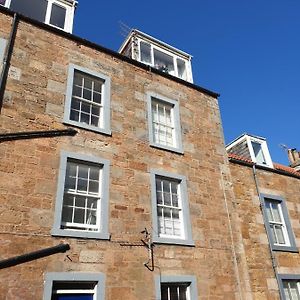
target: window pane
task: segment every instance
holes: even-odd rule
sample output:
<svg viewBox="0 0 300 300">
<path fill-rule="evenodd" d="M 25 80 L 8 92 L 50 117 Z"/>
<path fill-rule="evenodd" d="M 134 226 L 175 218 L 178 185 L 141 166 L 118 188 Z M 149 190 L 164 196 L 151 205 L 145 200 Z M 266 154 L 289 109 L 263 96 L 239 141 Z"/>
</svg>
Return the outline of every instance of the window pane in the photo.
<svg viewBox="0 0 300 300">
<path fill-rule="evenodd" d="M 252 141 L 251 143 L 252 145 L 256 160 L 257 160 L 257 163 L 264 164 L 266 164 L 266 162 L 263 154 L 262 147 L 260 143 L 254 142 Z"/>
<path fill-rule="evenodd" d="M 73 209 L 74 208 L 65 206 L 63 207 L 62 216 L 62 222 L 72 222 L 72 217 Z"/>
<path fill-rule="evenodd" d="M 272 205 L 272 211 L 275 223 L 276 222 L 282 222 L 280 214 L 279 205 L 278 203 L 273 202 Z"/>
<path fill-rule="evenodd" d="M 141 59 L 142 62 L 151 63 L 151 45 L 147 43 L 144 42 L 140 42 Z"/>
<path fill-rule="evenodd" d="M 185 80 L 187 79 L 186 76 L 186 72 L 185 61 L 184 61 L 181 59 L 177 58 L 177 62 L 178 76 L 179 77 Z"/>
<path fill-rule="evenodd" d="M 89 75 L 76 70 L 75 69 L 73 84 L 71 110 L 70 119 L 76 121 L 97 127 L 101 125 L 100 117 L 101 111 L 102 96 L 101 91 L 104 80 Z"/>
<path fill-rule="evenodd" d="M 47 0 L 29 0 L 23 1 L 25 0 L 11 0 L 10 8 L 14 11 L 41 22 L 44 22 L 45 20 L 46 13 L 48 2 Z"/>
<path fill-rule="evenodd" d="M 154 49 L 154 67 L 160 70 L 161 71 L 174 75 L 174 68 L 173 57 L 160 51 L 156 49 Z"/>
<path fill-rule="evenodd" d="M 284 240 L 283 230 L 282 226 L 274 226 L 275 228 L 277 239 L 277 243 L 281 244 L 285 244 L 285 238 Z"/>
<path fill-rule="evenodd" d="M 51 24 L 57 27 L 64 29 L 65 24 L 66 10 L 65 8 L 55 4 L 55 2 L 52 6 L 52 8 L 50 20 L 50 24 Z"/>
</svg>

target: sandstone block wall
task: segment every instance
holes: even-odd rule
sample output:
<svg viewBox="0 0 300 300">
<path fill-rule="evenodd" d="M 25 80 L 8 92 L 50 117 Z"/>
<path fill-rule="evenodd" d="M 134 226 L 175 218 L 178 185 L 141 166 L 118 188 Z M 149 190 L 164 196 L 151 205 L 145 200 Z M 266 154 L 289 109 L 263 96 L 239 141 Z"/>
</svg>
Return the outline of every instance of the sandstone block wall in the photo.
<svg viewBox="0 0 300 300">
<path fill-rule="evenodd" d="M 44 277 L 47 272 L 103 272 L 106 277 L 106 299 L 155 299 L 154 276 L 159 274 L 166 275 L 196 275 L 200 299 L 235 299 L 238 290 L 228 216 L 225 203 L 221 169 L 229 171 L 224 147 L 222 129 L 217 100 L 192 88 L 147 71 L 109 55 L 24 21 L 19 22 L 5 95 L 5 100 L 0 118 L 0 133 L 40 130 L 64 129 L 63 116 L 69 63 L 75 64 L 111 77 L 111 136 L 101 134 L 79 128 L 76 137 L 61 137 L 1 142 L 0 147 L 0 231 L 1 259 L 56 245 L 62 242 L 69 243 L 72 249 L 65 254 L 59 254 L 0 271 L 0 299 L 14 300 L 42 299 Z M 61 150 L 96 156 L 110 160 L 109 207 L 109 231 L 112 237 L 109 241 L 72 238 L 51 236 L 58 179 L 60 154 Z M 145 248 L 121 246 L 122 242 L 137 243 L 141 238 L 140 230 L 152 227 L 150 188 L 150 172 L 152 168 L 186 176 L 187 181 L 190 216 L 195 247 L 168 245 L 155 245 L 154 252 L 156 269 L 152 273 L 142 265 L 149 259 Z M 149 90 L 179 102 L 184 155 L 149 147 L 146 95 Z M 8 39 L 12 17 L 0 13 L 0 37 Z"/>
</svg>

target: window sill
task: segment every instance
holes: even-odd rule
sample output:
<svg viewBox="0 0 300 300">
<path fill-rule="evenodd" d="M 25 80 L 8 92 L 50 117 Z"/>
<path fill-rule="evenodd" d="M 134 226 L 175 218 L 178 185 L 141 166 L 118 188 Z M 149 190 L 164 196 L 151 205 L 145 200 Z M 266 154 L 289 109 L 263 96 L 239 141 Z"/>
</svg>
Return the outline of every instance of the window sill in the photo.
<svg viewBox="0 0 300 300">
<path fill-rule="evenodd" d="M 293 246 L 282 246 L 272 245 L 272 250 L 275 251 L 288 252 L 295 253 L 299 253 L 299 249 L 297 247 Z"/>
<path fill-rule="evenodd" d="M 51 233 L 52 237 L 53 236 L 72 237 L 77 238 L 91 239 L 108 240 L 110 239 L 110 233 L 98 232 L 80 231 L 64 229 L 53 229 Z"/>
<path fill-rule="evenodd" d="M 178 245 L 183 246 L 195 247 L 195 244 L 193 240 L 189 239 L 178 239 L 166 238 L 154 237 L 153 239 L 153 243 L 158 244 Z"/>
<path fill-rule="evenodd" d="M 68 120 L 64 120 L 63 122 L 64 124 L 73 126 L 79 128 L 86 129 L 86 130 L 98 133 L 104 134 L 110 136 L 112 135 L 110 128 L 99 128 L 94 126 L 90 126 L 86 124 L 74 121 Z"/>
<path fill-rule="evenodd" d="M 176 148 L 163 145 L 155 143 L 150 142 L 150 146 L 154 148 L 156 148 L 162 150 L 168 151 L 174 153 L 183 155 L 184 153 L 183 149 L 180 147 L 181 148 Z"/>
</svg>

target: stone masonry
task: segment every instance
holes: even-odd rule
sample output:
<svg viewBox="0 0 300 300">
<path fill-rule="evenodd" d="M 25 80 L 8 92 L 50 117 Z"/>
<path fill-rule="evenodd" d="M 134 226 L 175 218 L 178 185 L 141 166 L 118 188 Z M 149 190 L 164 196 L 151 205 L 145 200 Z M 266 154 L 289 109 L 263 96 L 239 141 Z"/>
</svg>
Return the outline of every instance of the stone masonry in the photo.
<svg viewBox="0 0 300 300">
<path fill-rule="evenodd" d="M 9 133 L 42 130 L 67 129 L 63 122 L 63 116 L 69 63 L 75 64 L 105 74 L 111 78 L 111 136 L 77 128 L 78 134 L 72 138 L 67 136 L 2 142 L 0 146 L 0 258 L 4 259 L 56 245 L 62 242 L 68 243 L 72 249 L 64 254 L 58 254 L 10 268 L 0 270 L 0 300 L 25 300 L 42 299 L 44 287 L 44 277 L 47 272 L 102 272 L 106 277 L 105 288 L 106 300 L 125 300 L 155 299 L 154 275 L 196 275 L 199 299 L 245 299 L 250 290 L 247 286 L 245 267 L 237 265 L 233 240 L 241 239 L 239 228 L 235 227 L 237 220 L 230 220 L 233 194 L 229 182 L 230 176 L 229 165 L 224 146 L 223 135 L 217 99 L 190 85 L 186 85 L 162 75 L 148 71 L 134 64 L 90 46 L 47 26 L 39 26 L 21 18 L 18 27 L 5 94 L 5 99 L 0 118 L 0 133 Z M 59 163 L 61 150 L 96 156 L 110 161 L 109 204 L 109 226 L 110 240 L 85 239 L 51 236 L 58 181 Z M 121 246 L 120 243 L 135 243 L 141 240 L 141 232 L 145 227 L 151 230 L 150 168 L 186 176 L 192 233 L 195 246 L 156 244 L 154 248 L 155 265 L 159 267 L 152 273 L 143 266 L 148 259 L 147 249 L 140 247 Z M 242 223 L 242 232 L 246 251 L 252 289 L 258 299 L 263 299 L 263 293 L 274 300 L 271 269 L 262 256 L 268 256 L 263 229 L 256 204 L 254 188 L 249 188 L 247 183 L 237 188 L 245 198 L 239 197 L 235 206 L 244 206 L 250 210 L 237 209 L 241 218 L 250 218 L 251 226 L 247 228 L 246 219 Z M 146 92 L 156 92 L 169 98 L 179 100 L 181 127 L 184 154 L 178 154 L 149 146 L 146 97 Z M 7 13 L 0 13 L 0 38 L 8 39 L 11 28 L 12 16 Z M 290 209 L 296 222 L 298 211 L 295 202 L 290 200 Z M 278 257 L 283 266 L 289 267 L 291 258 Z M 288 185 L 283 176 L 278 176 L 274 184 Z M 246 261 L 240 244 L 240 261 Z M 232 167 L 234 172 L 239 172 L 238 167 Z M 251 265 L 258 262 L 259 268 Z M 265 285 L 264 289 L 259 286 L 261 282 Z M 260 250 L 254 251 L 258 245 Z M 261 278 L 266 275 L 268 280 Z"/>
</svg>

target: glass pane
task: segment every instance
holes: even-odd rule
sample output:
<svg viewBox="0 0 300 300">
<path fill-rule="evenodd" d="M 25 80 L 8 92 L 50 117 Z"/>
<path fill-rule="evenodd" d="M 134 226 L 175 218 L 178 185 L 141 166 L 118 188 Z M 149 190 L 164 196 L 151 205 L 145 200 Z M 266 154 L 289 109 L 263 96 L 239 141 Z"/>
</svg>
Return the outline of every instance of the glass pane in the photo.
<svg viewBox="0 0 300 300">
<path fill-rule="evenodd" d="M 93 97 L 93 102 L 100 104 L 101 104 L 101 94 L 96 92 L 94 92 Z"/>
<path fill-rule="evenodd" d="M 285 244 L 285 238 L 284 240 L 283 230 L 282 226 L 276 226 L 278 225 L 274 226 L 275 228 L 277 239 L 278 240 L 277 243 L 281 244 Z"/>
<path fill-rule="evenodd" d="M 70 120 L 79 121 L 79 112 L 72 109 L 71 108 L 70 119 Z"/>
<path fill-rule="evenodd" d="M 276 222 L 282 222 L 280 215 L 279 206 L 279 204 L 274 202 L 272 204 L 272 211 L 275 223 Z"/>
<path fill-rule="evenodd" d="M 97 205 L 98 199 L 88 199 L 87 202 L 87 207 L 91 209 L 96 209 L 97 207 Z"/>
<path fill-rule="evenodd" d="M 166 285 L 162 285 L 161 288 L 161 300 L 169 300 L 168 293 L 168 287 Z"/>
<path fill-rule="evenodd" d="M 89 168 L 90 167 L 81 164 L 81 165 L 78 166 L 78 177 L 81 178 L 86 178 L 86 179 L 88 178 Z"/>
<path fill-rule="evenodd" d="M 99 180 L 99 175 L 100 169 L 99 167 L 91 166 L 90 169 L 90 179 L 93 180 Z"/>
<path fill-rule="evenodd" d="M 84 197 L 76 196 L 75 201 L 75 205 L 76 207 L 80 207 L 85 208 L 86 198 Z"/>
<path fill-rule="evenodd" d="M 62 222 L 72 222 L 72 216 L 73 208 L 71 207 L 67 207 L 63 206 L 62 215 Z"/>
<path fill-rule="evenodd" d="M 160 70 L 161 71 L 172 74 L 174 74 L 174 68 L 173 57 L 160 51 L 156 49 L 154 49 L 154 67 Z"/>
<path fill-rule="evenodd" d="M 178 293 L 179 295 L 179 291 L 177 286 L 171 286 L 169 287 L 170 295 L 170 300 L 174 300 L 173 299 L 177 300 L 177 299 L 179 300 Z"/>
<path fill-rule="evenodd" d="M 96 211 L 94 210 L 87 210 L 87 224 L 94 225 L 96 225 Z"/>
<path fill-rule="evenodd" d="M 98 194 L 99 192 L 99 182 L 97 181 L 90 181 L 89 184 L 89 193 L 94 194 Z"/>
<path fill-rule="evenodd" d="M 151 45 L 147 43 L 144 42 L 140 42 L 141 59 L 142 62 L 151 63 Z"/>
<path fill-rule="evenodd" d="M 71 107 L 71 109 L 78 110 L 79 112 L 80 108 L 81 101 L 77 100 L 79 99 L 73 98 L 72 98 Z"/>
<path fill-rule="evenodd" d="M 269 221 L 274 221 L 273 218 L 271 211 L 271 202 L 266 200 L 265 202 L 265 206 L 267 217 Z"/>
<path fill-rule="evenodd" d="M 180 286 L 179 289 L 179 298 L 180 300 L 184 300 L 188 299 L 186 297 L 187 291 L 187 287 L 185 286 Z"/>
<path fill-rule="evenodd" d="M 89 100 L 93 99 L 92 98 L 92 94 L 91 90 L 85 89 L 83 89 L 83 98 Z"/>
<path fill-rule="evenodd" d="M 257 161 L 257 163 L 264 164 L 266 163 L 263 153 L 261 144 L 259 143 L 251 141 L 253 142 L 251 142 L 253 149 L 254 153 Z"/>
<path fill-rule="evenodd" d="M 63 203 L 64 206 L 72 206 L 74 205 L 74 201 L 75 197 L 69 194 L 65 194 L 64 196 Z"/>
<path fill-rule="evenodd" d="M 99 117 L 97 116 L 92 116 L 91 119 L 91 125 L 98 127 L 99 127 Z"/>
<path fill-rule="evenodd" d="M 90 115 L 85 113 L 81 113 L 80 116 L 80 122 L 88 124 L 90 124 Z"/>
<path fill-rule="evenodd" d="M 84 87 L 87 89 L 92 90 L 93 80 L 90 78 L 86 76 L 84 79 Z"/>
<path fill-rule="evenodd" d="M 74 223 L 79 223 L 83 224 L 85 223 L 84 219 L 85 211 L 84 209 L 76 209 L 75 207 L 74 218 Z"/>
<path fill-rule="evenodd" d="M 102 88 L 102 84 L 104 83 L 103 81 L 95 80 L 94 83 L 94 91 L 95 91 L 101 94 Z"/>
<path fill-rule="evenodd" d="M 52 8 L 50 20 L 50 24 L 51 24 L 57 27 L 64 29 L 65 24 L 66 10 L 65 8 L 53 3 Z"/>
<path fill-rule="evenodd" d="M 82 86 L 83 82 L 83 75 L 79 72 L 75 70 L 74 73 L 74 80 L 73 84 L 75 85 Z"/>
<path fill-rule="evenodd" d="M 187 79 L 186 74 L 186 72 L 185 61 L 184 61 L 181 59 L 177 58 L 177 62 L 178 76 L 179 77 L 185 80 Z"/>
<path fill-rule="evenodd" d="M 85 180 L 81 179 L 78 179 L 78 181 L 77 190 L 81 192 L 87 192 L 87 180 L 83 179 Z"/>
<path fill-rule="evenodd" d="M 11 0 L 10 9 L 14 11 L 41 22 L 44 22 L 45 20 L 46 13 L 48 2 L 47 0 L 25 0 L 27 1 L 21 0 Z"/>
<path fill-rule="evenodd" d="M 164 201 L 164 205 L 170 206 L 171 204 L 171 195 L 168 193 L 163 193 Z"/>
<path fill-rule="evenodd" d="M 161 183 L 161 179 L 157 178 L 156 179 L 156 189 L 157 191 L 161 191 L 162 190 Z"/>
<path fill-rule="evenodd" d="M 72 91 L 73 96 L 80 97 L 82 97 L 82 87 L 78 86 L 75 86 L 74 84 L 73 89 L 73 93 Z"/>
</svg>

